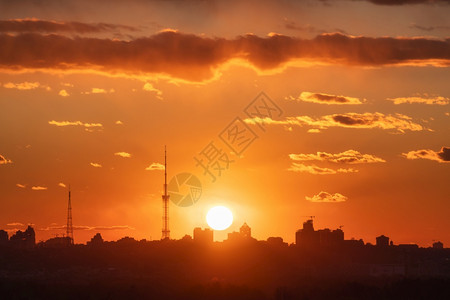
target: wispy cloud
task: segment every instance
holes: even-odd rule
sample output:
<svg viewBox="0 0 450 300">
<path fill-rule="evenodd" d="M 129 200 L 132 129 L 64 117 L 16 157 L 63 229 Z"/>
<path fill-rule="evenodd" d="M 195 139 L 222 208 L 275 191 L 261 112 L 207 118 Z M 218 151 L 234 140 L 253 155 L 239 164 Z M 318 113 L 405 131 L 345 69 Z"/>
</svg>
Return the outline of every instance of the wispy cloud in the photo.
<svg viewBox="0 0 450 300">
<path fill-rule="evenodd" d="M 112 31 L 120 30 L 137 31 L 138 29 L 134 27 L 114 24 L 102 23 L 92 23 L 70 22 L 48 20 L 30 19 L 13 19 L 11 20 L 0 20 L 0 32 L 64 32 L 87 33 L 107 32 Z"/>
<path fill-rule="evenodd" d="M 114 155 L 119 156 L 125 158 L 130 158 L 131 156 L 131 154 L 126 152 L 117 152 L 115 153 L 114 154 Z"/>
<path fill-rule="evenodd" d="M 308 116 L 287 117 L 285 120 L 274 120 L 270 118 L 257 118 L 259 117 L 245 119 L 245 123 L 252 124 L 279 125 L 293 126 L 292 125 L 301 126 L 310 126 L 322 129 L 333 127 L 353 128 L 366 129 L 377 128 L 387 130 L 394 130 L 403 134 L 406 130 L 415 131 L 427 130 L 421 125 L 413 122 L 411 117 L 401 114 L 391 115 L 387 115 L 377 112 L 373 113 L 348 113 L 328 115 L 316 118 Z"/>
<path fill-rule="evenodd" d="M 385 160 L 376 156 L 369 154 L 363 154 L 358 151 L 354 150 L 348 150 L 343 152 L 334 154 L 325 152 L 318 152 L 315 154 L 289 154 L 290 158 L 295 161 L 326 161 L 336 163 L 353 164 L 372 163 L 385 162 Z"/>
<path fill-rule="evenodd" d="M 123 225 L 103 226 L 92 226 L 80 225 L 77 225 L 73 226 L 74 231 L 75 230 L 79 230 L 92 231 L 96 230 L 100 231 L 113 230 L 135 230 L 135 228 L 127 225 Z M 67 228 L 66 225 L 52 225 L 47 227 L 41 228 L 38 229 L 41 231 L 62 230 L 64 230 Z"/>
<path fill-rule="evenodd" d="M 428 149 L 410 151 L 406 153 L 402 153 L 402 155 L 408 159 L 414 160 L 415 159 L 424 159 L 436 161 L 442 163 L 449 163 L 450 161 L 450 147 L 442 147 L 440 151 L 438 152 Z"/>
<path fill-rule="evenodd" d="M 153 163 L 149 166 L 146 168 L 144 169 L 147 170 L 151 171 L 154 170 L 163 170 L 165 169 L 164 165 L 160 163 L 155 162 Z"/>
<path fill-rule="evenodd" d="M 56 127 L 75 126 L 81 126 L 86 128 L 87 129 L 92 129 L 96 128 L 98 129 L 102 129 L 103 125 L 100 123 L 84 123 L 80 121 L 59 121 L 51 120 L 53 121 L 49 121 L 48 124 L 58 126 Z"/>
<path fill-rule="evenodd" d="M 377 5 L 388 5 L 393 6 L 402 5 L 423 4 L 436 4 L 438 3 L 449 4 L 450 2 L 449 0 L 364 0 L 370 2 Z"/>
<path fill-rule="evenodd" d="M 26 185 L 17 183 L 16 186 L 20 188 L 24 188 L 22 189 L 26 188 Z"/>
<path fill-rule="evenodd" d="M 148 82 L 144 84 L 143 89 L 143 90 L 151 92 L 155 92 L 158 99 L 162 100 L 162 91 L 154 87 L 151 83 Z"/>
<path fill-rule="evenodd" d="M 29 82 L 15 83 L 9 82 L 2 85 L 4 86 L 2 87 L 10 89 L 26 90 L 30 90 L 35 89 L 40 87 L 40 83 L 38 82 Z"/>
<path fill-rule="evenodd" d="M 408 97 L 390 98 L 386 99 L 395 103 L 394 104 L 398 105 L 399 104 L 409 103 L 410 104 L 417 103 L 431 105 L 446 105 L 450 103 L 450 98 L 443 97 L 441 96 L 429 97 L 426 95 L 422 96 L 424 97 L 418 96 Z"/>
<path fill-rule="evenodd" d="M 39 186 L 34 186 L 30 189 L 37 191 L 47 190 L 48 189 L 47 187 Z"/>
<path fill-rule="evenodd" d="M 14 222 L 6 224 L 8 226 L 16 226 L 14 227 L 21 226 L 26 226 L 22 223 L 18 222 Z"/>
<path fill-rule="evenodd" d="M 334 169 L 322 167 L 319 167 L 315 165 L 307 165 L 300 163 L 293 163 L 290 168 L 287 169 L 290 171 L 307 173 L 315 175 L 328 175 L 340 173 L 354 173 L 358 172 L 358 170 L 351 168 L 344 168 Z"/>
<path fill-rule="evenodd" d="M 97 168 L 101 168 L 102 166 L 102 165 L 98 163 L 90 162 L 90 165 L 93 167 Z"/>
<path fill-rule="evenodd" d="M 327 192 L 321 191 L 320 193 L 311 197 L 306 196 L 305 199 L 312 202 L 331 203 L 344 202 L 348 200 L 348 198 L 342 194 L 338 193 L 331 194 Z"/>
<path fill-rule="evenodd" d="M 333 95 L 322 93 L 302 92 L 297 98 L 291 97 L 289 99 L 293 100 L 313 103 L 333 105 L 356 105 L 364 103 L 358 98 L 345 96 Z"/>
<path fill-rule="evenodd" d="M 61 182 L 57 184 L 59 185 L 57 186 L 63 187 L 61 188 L 66 188 L 66 184 L 65 184 Z"/>
<path fill-rule="evenodd" d="M 112 89 L 108 90 L 101 88 L 92 88 L 91 90 L 87 92 L 83 92 L 82 94 L 101 94 L 114 93 L 115 91 L 115 90 L 111 88 Z"/>
<path fill-rule="evenodd" d="M 64 89 L 63 89 L 59 91 L 58 95 L 63 97 L 67 97 L 71 95 Z"/>
<path fill-rule="evenodd" d="M 2 155 L 0 153 L 0 165 L 3 164 L 11 164 L 12 162 L 11 160 L 6 158 Z"/>
<path fill-rule="evenodd" d="M 306 132 L 311 133 L 320 133 L 320 130 L 318 129 L 312 128 L 314 129 L 310 129 Z"/>
<path fill-rule="evenodd" d="M 430 32 L 435 30 L 450 31 L 450 26 L 440 25 L 435 25 L 429 26 L 419 25 L 415 23 L 413 23 L 408 27 L 412 28 L 417 29 L 424 31 Z"/>
<path fill-rule="evenodd" d="M 123 125 L 123 122 L 119 120 L 114 123 L 117 125 Z"/>
</svg>

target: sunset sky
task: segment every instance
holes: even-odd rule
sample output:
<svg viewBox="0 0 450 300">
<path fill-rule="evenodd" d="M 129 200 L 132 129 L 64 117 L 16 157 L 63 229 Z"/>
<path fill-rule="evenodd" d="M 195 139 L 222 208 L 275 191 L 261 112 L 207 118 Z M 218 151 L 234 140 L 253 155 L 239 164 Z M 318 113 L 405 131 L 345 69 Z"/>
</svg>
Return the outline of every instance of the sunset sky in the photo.
<svg viewBox="0 0 450 300">
<path fill-rule="evenodd" d="M 309 216 L 313 216 L 316 229 L 343 227 L 346 239 L 355 238 L 374 243 L 377 235 L 386 234 L 396 243 L 415 243 L 428 247 L 437 239 L 450 246 L 450 0 L 428 0 L 280 0 L 133 0 L 129 1 L 73 0 L 0 0 L 0 228 L 12 233 L 33 223 L 38 241 L 65 234 L 68 186 L 71 186 L 75 243 L 84 243 L 99 231 L 106 240 L 115 240 L 125 236 L 148 240 L 161 239 L 164 144 L 168 152 L 168 178 L 184 171 L 196 175 L 203 186 L 199 202 L 189 207 L 170 206 L 171 238 L 178 239 L 192 233 L 193 227 L 208 227 L 205 217 L 209 207 L 225 205 L 234 213 L 234 223 L 228 230 L 214 234 L 217 241 L 247 222 L 257 240 L 277 235 L 292 244 L 295 232 Z M 215 180 L 198 165 L 203 150 L 212 145 L 221 150 L 221 175 L 211 166 Z M 248 134 L 240 139 L 241 151 L 233 151 L 225 141 L 229 129 L 236 124 Z M 256 104 L 259 114 L 251 114 Z"/>
</svg>

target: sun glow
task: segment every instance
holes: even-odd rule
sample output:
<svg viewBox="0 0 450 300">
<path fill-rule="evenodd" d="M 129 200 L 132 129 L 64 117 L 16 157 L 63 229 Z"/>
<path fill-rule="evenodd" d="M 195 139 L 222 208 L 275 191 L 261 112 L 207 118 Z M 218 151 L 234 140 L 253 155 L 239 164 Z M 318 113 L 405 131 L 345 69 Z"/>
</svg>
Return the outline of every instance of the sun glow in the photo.
<svg viewBox="0 0 450 300">
<path fill-rule="evenodd" d="M 208 212 L 206 216 L 206 220 L 208 224 L 212 229 L 217 230 L 224 230 L 226 229 L 232 224 L 233 220 L 233 216 L 231 211 L 227 208 L 223 206 L 218 206 L 211 208 Z"/>
</svg>

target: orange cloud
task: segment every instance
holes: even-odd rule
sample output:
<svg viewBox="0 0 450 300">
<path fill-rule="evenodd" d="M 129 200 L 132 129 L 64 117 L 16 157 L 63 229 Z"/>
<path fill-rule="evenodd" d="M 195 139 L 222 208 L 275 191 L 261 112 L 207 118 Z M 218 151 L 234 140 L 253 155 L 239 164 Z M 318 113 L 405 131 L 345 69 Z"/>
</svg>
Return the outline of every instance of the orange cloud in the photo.
<svg viewBox="0 0 450 300">
<path fill-rule="evenodd" d="M 119 156 L 125 158 L 130 158 L 131 156 L 131 154 L 126 152 L 117 152 L 115 153 L 114 154 L 114 155 Z"/>
<path fill-rule="evenodd" d="M 19 183 L 15 185 L 18 187 L 21 188 L 26 188 L 26 185 L 20 184 Z"/>
<path fill-rule="evenodd" d="M 53 121 L 49 121 L 48 124 L 53 125 L 60 127 L 69 126 L 81 126 L 87 128 L 102 128 L 103 126 L 102 124 L 98 123 L 84 123 L 80 121 L 59 121 L 51 120 Z"/>
<path fill-rule="evenodd" d="M 295 161 L 326 161 L 336 163 L 353 164 L 372 163 L 383 162 L 387 162 L 381 158 L 368 154 L 363 154 L 358 151 L 354 150 L 348 150 L 343 152 L 335 154 L 324 152 L 318 152 L 315 154 L 289 154 L 290 158 Z"/>
<path fill-rule="evenodd" d="M 5 225 L 10 226 L 26 226 L 22 223 L 18 222 L 11 222 L 13 223 L 8 223 Z"/>
<path fill-rule="evenodd" d="M 34 186 L 30 189 L 37 191 L 45 190 L 49 189 L 47 187 L 39 186 Z"/>
<path fill-rule="evenodd" d="M 0 153 L 0 165 L 3 164 L 9 164 L 13 162 L 9 159 L 7 159 L 2 155 Z"/>
<path fill-rule="evenodd" d="M 358 98 L 351 97 L 345 96 L 329 95 L 331 94 L 320 93 L 303 92 L 294 100 L 315 103 L 322 104 L 326 104 L 330 105 L 332 104 L 341 105 L 345 105 L 345 104 L 349 105 L 362 104 L 361 100 Z"/>
<path fill-rule="evenodd" d="M 406 130 L 415 131 L 421 131 L 426 129 L 419 124 L 412 122 L 410 117 L 401 114 L 391 115 L 386 115 L 376 112 L 374 113 L 348 113 L 327 115 L 317 118 L 306 116 L 288 117 L 284 120 L 274 120 L 270 118 L 260 118 L 258 117 L 245 119 L 244 121 L 249 124 L 283 125 L 295 125 L 300 127 L 305 126 L 310 126 L 322 129 L 326 129 L 332 127 L 357 128 L 378 128 L 388 130 L 395 130 L 403 134 Z"/>
<path fill-rule="evenodd" d="M 60 90 L 58 94 L 63 97 L 67 97 L 71 95 L 67 92 L 67 91 L 63 89 L 64 90 Z"/>
<path fill-rule="evenodd" d="M 103 226 L 92 226 L 80 225 L 77 225 L 73 226 L 74 231 L 75 230 L 84 230 L 88 231 L 97 230 L 135 230 L 135 228 L 127 225 L 123 225 Z M 59 230 L 64 230 L 66 229 L 66 225 L 59 225 L 54 226 L 50 226 L 43 228 L 38 229 L 42 231 Z"/>
<path fill-rule="evenodd" d="M 91 91 L 86 92 L 82 92 L 82 94 L 102 94 L 113 93 L 116 91 L 113 89 L 108 90 L 110 91 L 100 88 L 92 88 Z"/>
<path fill-rule="evenodd" d="M 4 86 L 2 87 L 10 89 L 27 90 L 35 89 L 41 86 L 39 82 L 31 82 L 15 83 L 9 82 L 2 85 Z"/>
<path fill-rule="evenodd" d="M 293 163 L 291 167 L 287 170 L 290 170 L 288 171 L 309 173 L 315 175 L 328 175 L 340 173 L 353 173 L 358 172 L 358 170 L 350 168 L 346 169 L 342 168 L 336 169 L 338 170 L 327 168 L 325 168 L 319 167 L 315 165 L 306 165 L 299 163 Z"/>
<path fill-rule="evenodd" d="M 450 99 L 440 96 L 433 97 L 429 97 L 423 96 L 425 97 L 414 96 L 416 97 L 405 97 L 393 98 L 389 98 L 386 100 L 393 101 L 396 105 L 400 104 L 409 103 L 409 104 L 418 103 L 430 105 L 446 105 L 450 103 Z"/>
<path fill-rule="evenodd" d="M 165 168 L 163 164 L 159 163 L 152 163 L 151 165 L 144 169 L 147 170 L 151 171 L 154 170 L 164 170 Z"/>
<path fill-rule="evenodd" d="M 423 38 L 353 37 L 337 33 L 331 34 L 323 34 L 309 40 L 280 35 L 275 35 L 268 37 L 258 37 L 254 35 L 240 36 L 234 39 L 212 38 L 177 32 L 164 31 L 152 36 L 128 41 L 123 40 L 80 37 L 72 38 L 56 34 L 44 35 L 35 33 L 11 34 L 0 34 L 0 67 L 11 70 L 24 69 L 52 69 L 56 70 L 85 69 L 110 72 L 124 72 L 138 74 L 158 73 L 191 81 L 202 81 L 213 78 L 218 67 L 234 59 L 240 59 L 260 70 L 272 70 L 283 66 L 290 62 L 301 61 L 305 62 L 367 66 L 418 64 L 427 64 L 439 66 L 450 66 L 450 40 L 440 40 Z"/>
<path fill-rule="evenodd" d="M 65 184 L 61 182 L 57 184 L 59 185 L 57 186 L 63 187 L 61 188 L 66 188 L 66 184 Z"/>
<path fill-rule="evenodd" d="M 424 159 L 433 160 L 442 163 L 446 163 L 450 162 L 450 147 L 442 147 L 440 151 L 438 152 L 429 149 L 419 150 L 410 151 L 406 153 L 402 153 L 402 155 L 408 159 L 414 160 L 415 159 Z"/>
<path fill-rule="evenodd" d="M 156 88 L 150 83 L 149 84 L 148 82 L 144 84 L 143 89 L 143 90 L 147 91 L 154 92 L 156 93 L 156 97 L 161 100 L 162 100 L 162 91 Z"/>
<path fill-rule="evenodd" d="M 96 168 L 100 168 L 103 166 L 101 164 L 97 163 L 90 162 L 90 165 Z"/>
<path fill-rule="evenodd" d="M 348 200 L 348 198 L 339 193 L 337 193 L 331 194 L 327 192 L 321 191 L 320 193 L 311 197 L 305 197 L 306 200 L 313 202 L 317 202 L 326 203 L 326 202 L 331 203 L 344 202 Z"/>
</svg>

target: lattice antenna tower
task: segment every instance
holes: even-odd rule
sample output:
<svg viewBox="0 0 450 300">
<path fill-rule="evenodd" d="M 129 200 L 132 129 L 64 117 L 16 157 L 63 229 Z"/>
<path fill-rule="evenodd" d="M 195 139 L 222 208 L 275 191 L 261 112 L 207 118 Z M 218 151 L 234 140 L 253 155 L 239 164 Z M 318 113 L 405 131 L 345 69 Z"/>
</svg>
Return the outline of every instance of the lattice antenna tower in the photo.
<svg viewBox="0 0 450 300">
<path fill-rule="evenodd" d="M 68 199 L 68 204 L 67 219 L 66 236 L 70 238 L 70 243 L 72 244 L 74 243 L 73 232 L 72 215 L 71 196 L 71 191 L 70 186 L 69 184 Z"/>
<path fill-rule="evenodd" d="M 162 240 L 166 239 L 170 239 L 169 220 L 169 197 L 167 189 L 167 156 L 166 145 L 165 148 L 165 153 L 164 174 L 164 187 L 163 185 L 164 190 L 164 194 L 162 195 L 163 205 L 163 219 L 162 236 Z"/>
</svg>

